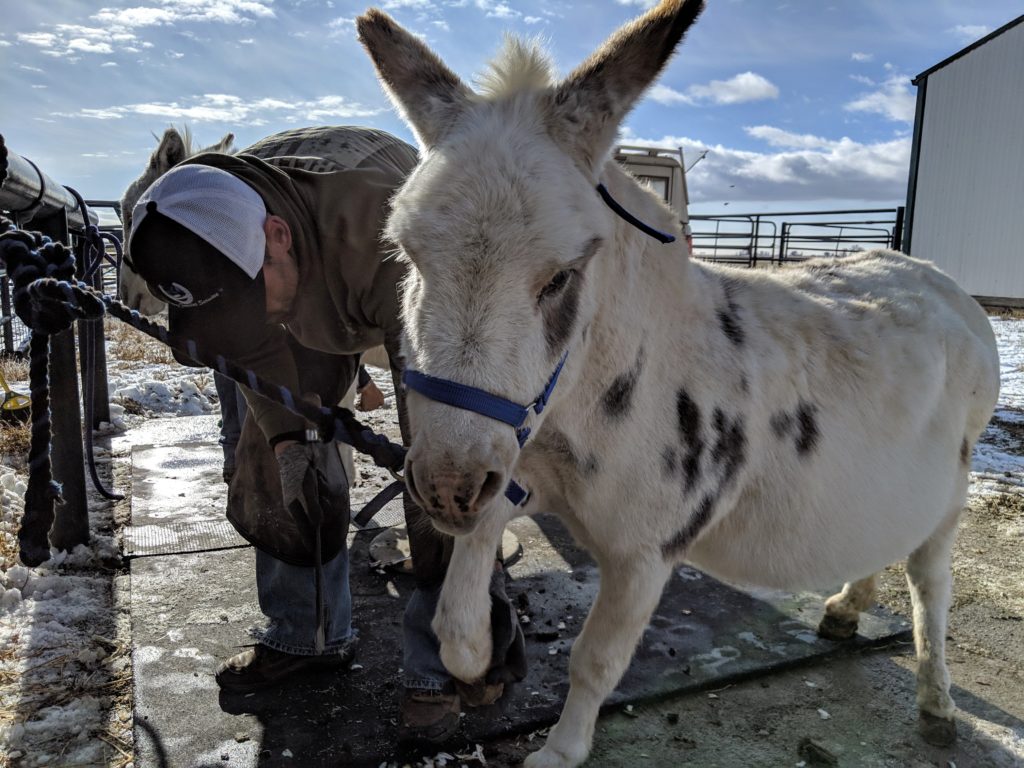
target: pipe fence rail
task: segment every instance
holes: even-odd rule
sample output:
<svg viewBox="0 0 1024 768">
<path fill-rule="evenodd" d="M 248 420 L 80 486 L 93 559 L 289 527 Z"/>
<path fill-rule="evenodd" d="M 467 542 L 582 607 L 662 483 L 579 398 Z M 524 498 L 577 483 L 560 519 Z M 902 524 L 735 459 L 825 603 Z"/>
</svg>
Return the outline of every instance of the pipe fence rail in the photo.
<svg viewBox="0 0 1024 768">
<path fill-rule="evenodd" d="M 904 206 L 894 208 L 742 213 L 715 215 L 691 215 L 689 221 L 692 232 L 695 258 L 707 261 L 742 265 L 750 267 L 776 266 L 820 256 L 838 256 L 874 248 L 901 250 L 904 219 Z"/>
</svg>

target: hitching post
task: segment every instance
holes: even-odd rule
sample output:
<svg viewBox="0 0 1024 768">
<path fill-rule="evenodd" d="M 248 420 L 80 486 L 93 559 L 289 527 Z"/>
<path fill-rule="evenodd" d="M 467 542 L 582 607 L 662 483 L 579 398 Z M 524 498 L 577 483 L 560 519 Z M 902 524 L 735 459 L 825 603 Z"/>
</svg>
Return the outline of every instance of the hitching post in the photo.
<svg viewBox="0 0 1024 768">
<path fill-rule="evenodd" d="M 52 462 L 53 476 L 63 487 L 63 503 L 55 504 L 55 519 L 49 535 L 51 545 L 59 549 L 69 551 L 79 544 L 89 542 L 89 527 L 86 494 L 80 405 L 75 348 L 74 327 L 50 337 L 50 389 L 52 418 Z M 63 208 L 45 216 L 37 215 L 32 220 L 32 227 L 53 240 L 69 245 L 67 214 Z"/>
<path fill-rule="evenodd" d="M 79 349 L 82 364 L 81 371 L 83 393 L 87 391 L 87 378 L 91 373 L 93 381 L 92 402 L 92 423 L 84 426 L 89 430 L 98 429 L 101 422 L 110 422 L 109 400 L 104 337 L 104 320 L 100 318 L 91 320 L 78 320 Z M 102 272 L 104 265 L 102 260 L 91 276 L 85 278 L 84 273 L 87 266 L 80 258 L 76 263 L 76 273 L 80 279 L 102 292 Z M 91 353 L 91 368 L 85 367 L 86 349 Z M 88 439 L 92 439 L 92 435 L 88 434 Z"/>
</svg>

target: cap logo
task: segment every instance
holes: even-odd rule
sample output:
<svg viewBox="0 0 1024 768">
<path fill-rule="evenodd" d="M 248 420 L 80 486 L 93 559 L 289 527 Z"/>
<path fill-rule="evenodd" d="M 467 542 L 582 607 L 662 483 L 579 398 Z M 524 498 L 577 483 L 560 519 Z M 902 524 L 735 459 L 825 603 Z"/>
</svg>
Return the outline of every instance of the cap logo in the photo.
<svg viewBox="0 0 1024 768">
<path fill-rule="evenodd" d="M 194 297 L 191 291 L 177 282 L 167 284 L 162 284 L 158 285 L 159 290 L 163 293 L 168 302 L 179 307 L 197 307 L 205 304 L 219 296 L 222 291 L 222 289 L 207 297 L 201 300 L 197 301 Z"/>
</svg>

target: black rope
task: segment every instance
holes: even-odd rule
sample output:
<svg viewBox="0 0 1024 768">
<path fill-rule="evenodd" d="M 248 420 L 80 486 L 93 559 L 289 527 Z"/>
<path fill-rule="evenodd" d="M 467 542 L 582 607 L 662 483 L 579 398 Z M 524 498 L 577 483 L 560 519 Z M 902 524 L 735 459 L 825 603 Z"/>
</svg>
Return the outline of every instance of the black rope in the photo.
<svg viewBox="0 0 1024 768">
<path fill-rule="evenodd" d="M 49 399 L 49 340 L 51 335 L 64 329 L 60 326 L 67 313 L 41 306 L 33 297 L 29 288 L 40 275 L 54 275 L 64 278 L 74 278 L 74 261 L 69 252 L 55 248 L 49 239 L 17 230 L 9 220 L 1 219 L 0 224 L 0 254 L 14 285 L 14 306 L 17 314 L 32 331 L 30 343 L 30 388 L 32 423 L 29 456 L 29 478 L 25 494 L 25 510 L 19 535 L 22 561 L 29 565 L 38 565 L 49 558 L 48 533 L 54 521 L 54 504 L 61 499 L 61 486 L 53 480 L 50 456 L 51 440 L 51 425 Z"/>
</svg>

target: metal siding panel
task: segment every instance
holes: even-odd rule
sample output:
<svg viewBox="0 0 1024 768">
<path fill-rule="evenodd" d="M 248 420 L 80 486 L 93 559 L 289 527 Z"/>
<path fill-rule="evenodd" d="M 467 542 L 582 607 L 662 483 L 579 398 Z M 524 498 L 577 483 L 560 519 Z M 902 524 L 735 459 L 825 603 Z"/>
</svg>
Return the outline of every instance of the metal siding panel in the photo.
<svg viewBox="0 0 1024 768">
<path fill-rule="evenodd" d="M 1009 31 L 929 76 L 916 190 L 912 247 L 913 255 L 934 261 L 973 295 L 1024 299 L 1024 86 L 1024 24 Z"/>
</svg>

